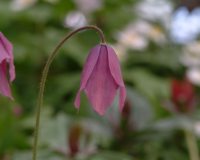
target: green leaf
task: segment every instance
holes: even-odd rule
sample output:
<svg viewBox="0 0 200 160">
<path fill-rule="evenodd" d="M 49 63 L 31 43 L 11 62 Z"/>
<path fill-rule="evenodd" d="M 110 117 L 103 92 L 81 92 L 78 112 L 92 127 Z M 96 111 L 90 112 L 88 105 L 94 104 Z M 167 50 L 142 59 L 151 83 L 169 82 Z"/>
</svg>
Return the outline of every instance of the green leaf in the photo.
<svg viewBox="0 0 200 160">
<path fill-rule="evenodd" d="M 125 78 L 128 81 L 132 82 L 141 93 L 151 99 L 160 98 L 168 98 L 170 94 L 169 80 L 161 78 L 152 74 L 146 70 L 142 69 L 134 69 L 125 72 Z"/>
</svg>

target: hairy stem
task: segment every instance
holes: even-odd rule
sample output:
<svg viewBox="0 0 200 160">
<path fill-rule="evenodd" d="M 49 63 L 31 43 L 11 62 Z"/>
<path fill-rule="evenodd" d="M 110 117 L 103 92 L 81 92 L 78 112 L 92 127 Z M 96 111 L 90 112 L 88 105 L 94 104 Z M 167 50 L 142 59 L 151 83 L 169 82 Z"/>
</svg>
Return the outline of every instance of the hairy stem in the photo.
<svg viewBox="0 0 200 160">
<path fill-rule="evenodd" d="M 199 157 L 198 147 L 197 145 L 196 138 L 193 132 L 187 129 L 186 128 L 184 132 L 185 132 L 186 143 L 188 148 L 188 149 L 190 160 L 200 160 Z"/>
<path fill-rule="evenodd" d="M 82 27 L 73 31 L 69 33 L 63 38 L 50 55 L 43 70 L 41 79 L 40 84 L 39 92 L 38 96 L 37 105 L 36 118 L 35 127 L 34 140 L 33 147 L 32 160 L 36 160 L 37 159 L 37 155 L 38 139 L 40 123 L 40 120 L 41 108 L 43 104 L 43 98 L 45 86 L 46 81 L 50 66 L 54 59 L 58 53 L 59 50 L 66 41 L 71 37 L 77 33 L 84 30 L 90 30 L 88 29 L 96 30 L 98 33 L 101 39 L 101 43 L 105 43 L 105 40 L 103 32 L 97 27 L 92 25 L 90 25 L 88 26 Z"/>
</svg>

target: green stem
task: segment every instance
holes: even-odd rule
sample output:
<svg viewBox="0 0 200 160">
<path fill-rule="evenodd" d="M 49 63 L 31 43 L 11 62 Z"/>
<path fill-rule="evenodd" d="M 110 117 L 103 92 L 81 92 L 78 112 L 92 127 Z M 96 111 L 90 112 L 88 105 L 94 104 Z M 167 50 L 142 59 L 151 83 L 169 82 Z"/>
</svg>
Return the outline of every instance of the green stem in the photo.
<svg viewBox="0 0 200 160">
<path fill-rule="evenodd" d="M 54 59 L 58 53 L 59 50 L 66 41 L 75 34 L 81 31 L 91 29 L 95 30 L 98 32 L 101 39 L 101 43 L 105 43 L 105 40 L 103 32 L 97 27 L 92 25 L 87 26 L 83 27 L 82 27 L 71 32 L 64 37 L 56 47 L 52 53 L 50 55 L 43 70 L 41 79 L 37 103 L 37 109 L 36 116 L 35 129 L 34 140 L 33 149 L 32 160 L 36 160 L 37 159 L 37 155 L 38 139 L 39 131 L 40 121 L 41 107 L 43 103 L 43 98 L 45 86 L 46 81 L 50 66 Z"/>
<path fill-rule="evenodd" d="M 187 129 L 185 129 L 185 136 L 188 149 L 190 158 L 190 160 L 200 160 L 199 157 L 198 147 L 197 145 L 196 138 L 193 132 Z"/>
</svg>

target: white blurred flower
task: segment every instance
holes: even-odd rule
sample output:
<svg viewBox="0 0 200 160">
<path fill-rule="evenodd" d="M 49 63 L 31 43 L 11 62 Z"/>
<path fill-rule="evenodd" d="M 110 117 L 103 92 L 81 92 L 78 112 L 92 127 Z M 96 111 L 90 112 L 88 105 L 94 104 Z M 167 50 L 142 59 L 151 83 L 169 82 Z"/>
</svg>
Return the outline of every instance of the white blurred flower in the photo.
<svg viewBox="0 0 200 160">
<path fill-rule="evenodd" d="M 200 85 L 200 42 L 198 41 L 194 42 L 189 44 L 184 48 L 183 55 L 181 58 L 181 62 L 187 67 L 186 75 L 188 79 L 192 83 L 196 85 Z"/>
<path fill-rule="evenodd" d="M 185 66 L 190 67 L 200 67 L 200 42 L 196 41 L 198 42 L 194 42 L 189 44 L 184 48 L 183 55 L 181 58 L 181 61 Z"/>
<path fill-rule="evenodd" d="M 127 30 L 133 30 L 140 34 L 145 35 L 147 35 L 149 32 L 151 28 L 151 24 L 146 21 L 140 20 L 139 21 L 135 21 L 137 22 L 131 24 L 127 26 Z"/>
<path fill-rule="evenodd" d="M 125 47 L 122 45 L 118 43 L 114 45 L 111 46 L 114 48 L 114 49 L 117 55 L 119 60 L 122 61 L 126 58 L 126 51 L 127 51 L 126 47 Z"/>
<path fill-rule="evenodd" d="M 143 0 L 145 1 L 141 1 L 136 7 L 136 13 L 143 18 L 148 20 L 155 21 L 159 21 L 166 25 L 167 25 L 170 19 L 171 14 L 173 10 L 173 8 L 172 3 L 171 3 L 167 0 Z"/>
<path fill-rule="evenodd" d="M 149 40 L 151 40 L 159 44 L 166 42 L 166 38 L 164 34 L 164 33 L 159 26 L 153 25 L 145 21 L 137 21 L 137 22 L 130 24 L 123 30 L 119 33 L 117 38 L 118 38 L 119 43 L 129 48 L 138 50 L 142 50 L 146 48 L 148 46 Z"/>
<path fill-rule="evenodd" d="M 166 42 L 167 40 L 165 35 L 161 28 L 157 26 L 152 26 L 148 34 L 149 39 L 150 39 L 156 43 L 158 44 L 162 44 Z"/>
<path fill-rule="evenodd" d="M 80 10 L 85 13 L 90 13 L 101 8 L 102 6 L 102 0 L 75 0 L 75 2 L 79 9 Z"/>
<path fill-rule="evenodd" d="M 141 21 L 137 21 L 132 27 L 132 29 L 133 29 L 137 32 L 143 35 L 153 41 L 160 44 L 164 42 L 166 42 L 166 38 L 163 31 L 162 30 L 159 26 L 155 25 L 153 25 L 149 23 L 146 21 L 145 21 L 139 20 Z"/>
<path fill-rule="evenodd" d="M 133 30 L 126 30 L 126 31 L 119 33 L 119 38 L 118 36 L 119 43 L 120 43 L 126 47 L 129 48 L 137 50 L 141 50 L 145 49 L 148 45 L 148 42 L 146 38 L 142 35 Z"/>
<path fill-rule="evenodd" d="M 192 67 L 194 68 L 189 68 L 187 72 L 186 71 L 186 75 L 189 81 L 194 84 L 196 85 L 200 85 L 200 68 Z"/>
<path fill-rule="evenodd" d="M 27 8 L 35 4 L 37 0 L 13 0 L 11 3 L 11 8 L 16 11 L 19 11 Z"/>
<path fill-rule="evenodd" d="M 83 26 L 87 24 L 87 22 L 86 18 L 82 12 L 77 11 L 73 11 L 69 13 L 68 13 L 65 18 L 64 22 L 64 26 L 66 27 L 73 28 L 78 28 Z"/>
<path fill-rule="evenodd" d="M 181 44 L 185 44 L 189 42 L 193 41 L 197 38 L 200 33 L 200 8 L 196 8 L 191 12 L 190 13 L 186 7 L 180 7 L 174 14 L 171 22 L 170 31 L 171 37 L 174 42 Z"/>
<path fill-rule="evenodd" d="M 197 136 L 200 137 L 200 122 L 196 122 L 195 124 L 194 122 L 194 131 Z"/>
</svg>

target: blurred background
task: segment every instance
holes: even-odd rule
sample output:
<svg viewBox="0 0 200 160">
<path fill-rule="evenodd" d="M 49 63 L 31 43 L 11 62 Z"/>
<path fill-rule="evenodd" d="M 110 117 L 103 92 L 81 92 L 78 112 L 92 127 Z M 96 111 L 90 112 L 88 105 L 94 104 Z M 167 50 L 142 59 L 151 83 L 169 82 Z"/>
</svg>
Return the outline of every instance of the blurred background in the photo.
<svg viewBox="0 0 200 160">
<path fill-rule="evenodd" d="M 49 73 L 42 112 L 39 148 L 39 160 L 174 160 L 199 160 L 198 156 L 200 148 L 200 110 L 199 105 L 200 87 L 200 0 L 194 0 L 61 0 L 0 0 L 0 29 L 13 44 L 17 78 L 12 85 L 13 94 L 15 101 L 10 102 L 7 98 L 0 96 L 0 160 L 31 160 L 31 154 L 35 117 L 36 101 L 41 73 L 48 56 L 60 40 L 70 31 L 82 26 L 90 24 L 96 25 L 102 29 L 108 42 L 117 52 L 122 68 L 123 75 L 128 93 L 124 110 L 120 113 L 117 106 L 117 98 L 105 116 L 101 117 L 94 112 L 83 93 L 80 113 L 74 108 L 73 103 L 76 93 L 79 87 L 81 70 L 90 48 L 99 43 L 99 36 L 93 31 L 82 32 L 70 39 L 62 48 L 59 55 L 54 62 Z"/>
</svg>

